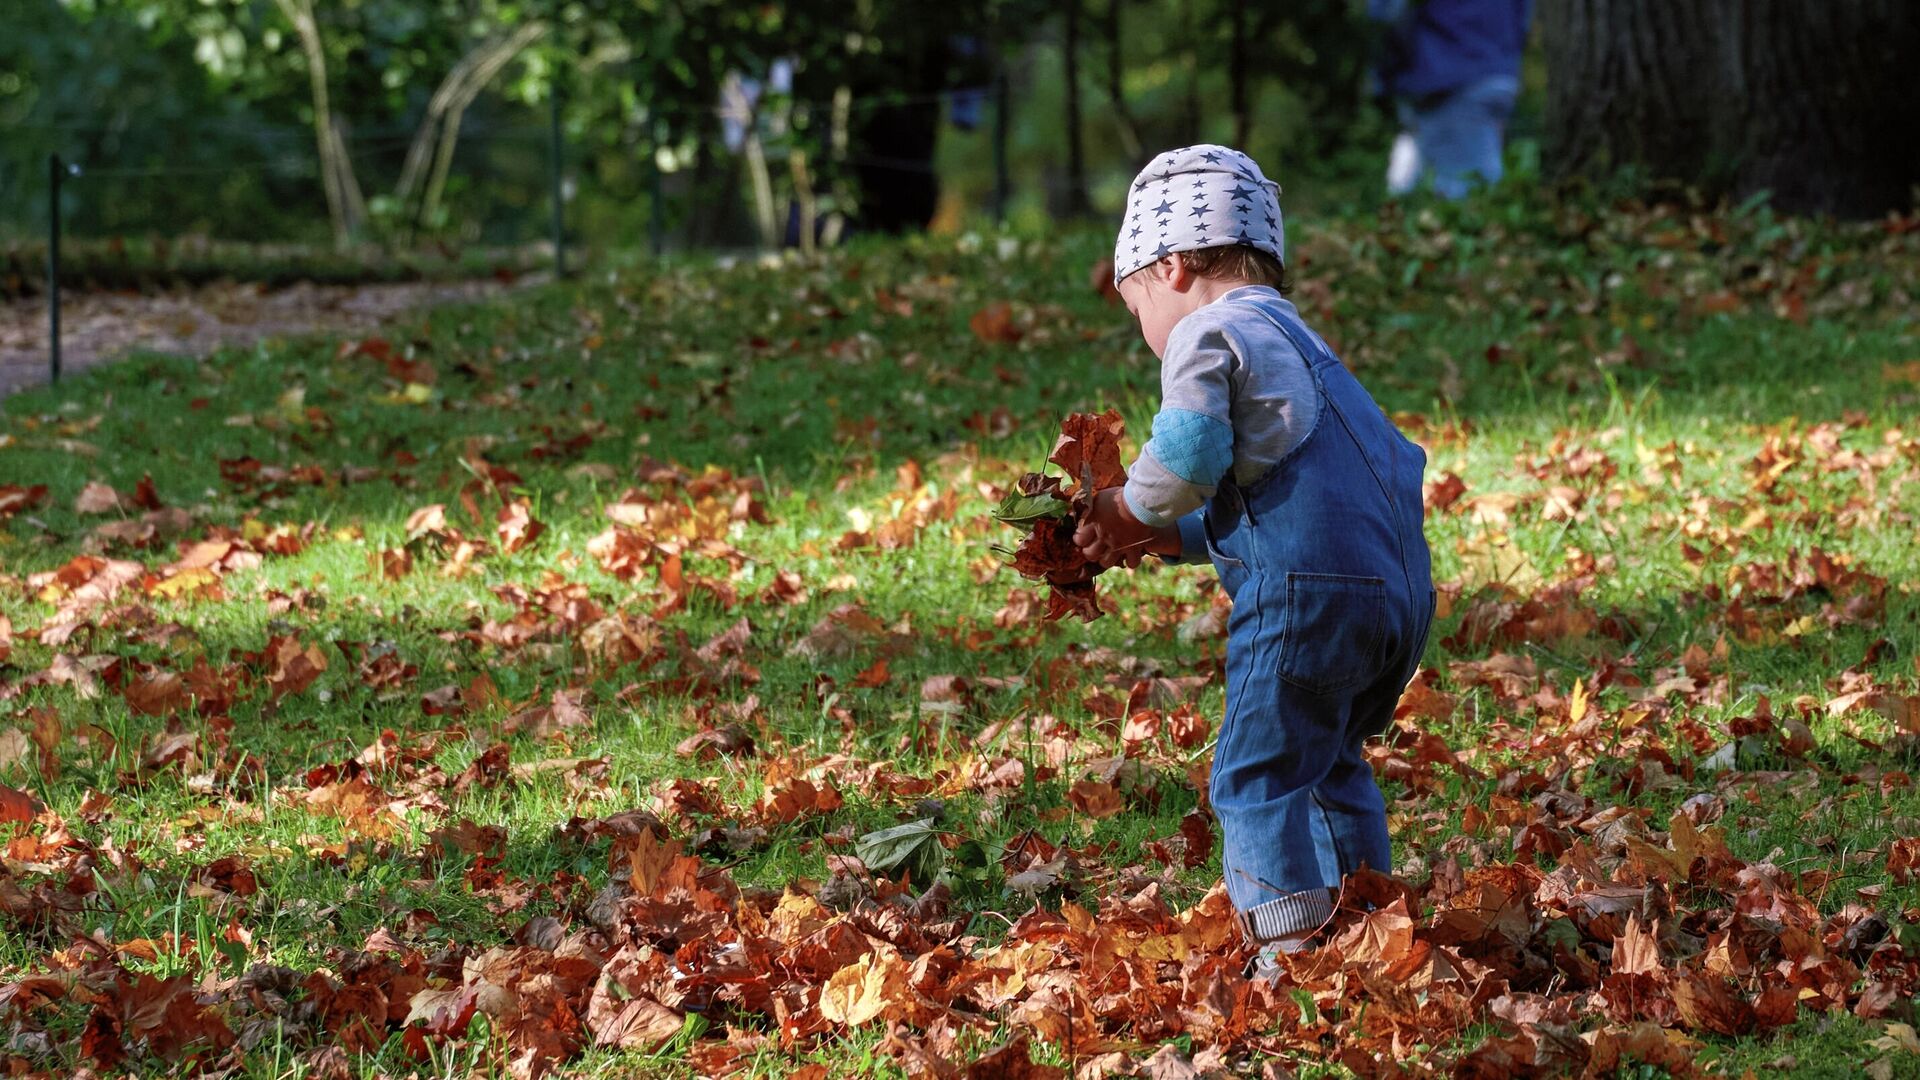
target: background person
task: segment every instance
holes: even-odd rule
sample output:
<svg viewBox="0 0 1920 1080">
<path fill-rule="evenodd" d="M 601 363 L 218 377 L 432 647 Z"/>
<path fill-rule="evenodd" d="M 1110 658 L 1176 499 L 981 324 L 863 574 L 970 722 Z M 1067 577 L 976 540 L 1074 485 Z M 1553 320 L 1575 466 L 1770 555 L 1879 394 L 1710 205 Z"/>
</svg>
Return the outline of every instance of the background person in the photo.
<svg viewBox="0 0 1920 1080">
<path fill-rule="evenodd" d="M 1531 14 L 1531 0 L 1369 0 L 1368 16 L 1382 27 L 1382 43 L 1375 73 L 1379 91 L 1395 100 L 1403 130 L 1395 145 L 1388 171 L 1388 192 L 1400 196 L 1424 181 L 1444 198 L 1460 199 L 1478 183 L 1496 183 L 1501 177 L 1505 130 L 1518 95 L 1520 66 Z"/>
</svg>

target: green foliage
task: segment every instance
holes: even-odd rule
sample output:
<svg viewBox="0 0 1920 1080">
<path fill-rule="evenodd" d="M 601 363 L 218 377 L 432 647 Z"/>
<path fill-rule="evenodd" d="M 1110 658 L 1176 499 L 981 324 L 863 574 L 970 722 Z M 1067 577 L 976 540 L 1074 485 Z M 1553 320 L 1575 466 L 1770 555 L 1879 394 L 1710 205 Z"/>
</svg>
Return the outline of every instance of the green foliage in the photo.
<svg viewBox="0 0 1920 1080">
<path fill-rule="evenodd" d="M 1071 511 L 1070 505 L 1053 493 L 1045 491 L 1030 495 L 1024 494 L 1016 489 L 1010 491 L 995 509 L 993 516 L 1001 523 L 1020 528 L 1027 528 L 1042 520 L 1058 520 L 1067 516 Z"/>
<path fill-rule="evenodd" d="M 921 819 L 868 833 L 856 840 L 855 853 L 869 870 L 895 878 L 904 869 L 917 887 L 923 888 L 935 881 L 945 869 L 947 854 L 940 840 L 940 833 L 931 819 Z"/>
<path fill-rule="evenodd" d="M 946 92 L 987 88 L 1003 63 L 1013 80 L 1012 164 L 1018 217 L 1040 217 L 1052 207 L 1063 162 L 1059 7 L 1025 0 L 732 3 L 725 0 L 313 0 L 332 103 L 373 220 L 365 239 L 511 243 L 543 238 L 548 226 L 547 101 L 562 94 L 574 228 L 599 244 L 639 245 L 654 220 L 685 243 L 750 243 L 741 160 L 722 143 L 719 107 L 728 73 L 764 80 L 776 61 L 795 65 L 792 92 L 763 96 L 760 111 L 778 213 L 796 189 L 785 159 L 790 148 L 807 155 L 821 209 L 859 210 L 862 185 L 916 177 L 929 167 L 917 156 L 939 136 L 938 174 L 950 196 L 941 220 L 984 214 L 992 186 L 989 110 L 971 131 L 944 125 Z M 0 234 L 45 230 L 45 156 L 56 151 L 88 168 L 65 198 L 67 228 L 78 235 L 197 233 L 242 240 L 319 240 L 329 233 L 314 134 L 309 60 L 280 0 L 18 0 L 0 44 L 0 207 Z M 1357 42 L 1348 5 L 1331 0 L 1250 15 L 1236 35 L 1232 5 L 1126 0 L 1117 7 L 1085 0 L 1080 79 L 1096 205 L 1109 208 L 1139 162 L 1120 134 L 1122 116 L 1143 149 L 1201 139 L 1231 141 L 1227 73 L 1235 40 L 1247 39 L 1253 123 L 1249 146 L 1300 196 L 1324 176 L 1374 178 L 1381 134 L 1357 103 Z M 393 194 L 412 139 L 445 77 L 483 44 L 531 24 L 544 28 L 540 41 L 503 66 L 465 116 L 442 203 L 432 215 Z M 1102 35 L 1112 10 L 1118 10 L 1121 103 L 1106 96 L 1113 49 Z"/>
<path fill-rule="evenodd" d="M 0 130 L 0 237 L 22 233 L 45 235 L 47 155 L 61 153 L 67 161 L 136 172 L 160 167 L 189 170 L 188 177 L 100 176 L 69 184 L 64 205 L 70 228 L 93 236 L 163 226 L 169 234 L 204 232 L 237 236 L 312 235 L 313 214 L 288 214 L 282 201 L 311 189 L 312 140 L 296 127 L 280 126 L 261 104 L 210 79 L 195 58 L 195 41 L 132 18 L 104 18 L 56 0 L 19 0 L 9 5 L 0 39 Z"/>
</svg>

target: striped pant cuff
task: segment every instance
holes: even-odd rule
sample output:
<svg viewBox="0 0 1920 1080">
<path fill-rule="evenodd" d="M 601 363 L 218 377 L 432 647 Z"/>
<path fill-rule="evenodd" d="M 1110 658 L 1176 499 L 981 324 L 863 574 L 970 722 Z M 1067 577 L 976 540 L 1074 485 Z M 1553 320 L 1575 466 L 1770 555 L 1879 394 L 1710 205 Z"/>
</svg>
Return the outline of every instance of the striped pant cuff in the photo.
<svg viewBox="0 0 1920 1080">
<path fill-rule="evenodd" d="M 1319 929 L 1331 920 L 1334 910 L 1332 890 L 1321 888 L 1294 893 L 1261 903 L 1240 913 L 1240 921 L 1245 934 L 1255 942 L 1266 942 L 1278 939 L 1305 935 Z"/>
</svg>

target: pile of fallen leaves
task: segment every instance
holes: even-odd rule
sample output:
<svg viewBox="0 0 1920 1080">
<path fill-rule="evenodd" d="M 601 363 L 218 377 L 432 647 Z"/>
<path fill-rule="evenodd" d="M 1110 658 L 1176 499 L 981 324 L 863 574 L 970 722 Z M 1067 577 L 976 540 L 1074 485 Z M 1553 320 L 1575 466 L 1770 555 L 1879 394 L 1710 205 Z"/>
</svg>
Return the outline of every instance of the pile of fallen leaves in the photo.
<svg viewBox="0 0 1920 1080">
<path fill-rule="evenodd" d="M 448 1060 L 483 1017 L 511 1074 L 536 1078 L 591 1048 L 655 1051 L 679 1039 L 698 1075 L 727 1076 L 767 1049 L 795 1053 L 871 1026 L 885 1033 L 877 1047 L 911 1077 L 1066 1077 L 1067 1070 L 1030 1061 L 1030 1039 L 1061 1046 L 1075 1078 L 1249 1075 L 1254 1055 L 1312 1055 L 1363 1076 L 1609 1076 L 1631 1061 L 1658 1066 L 1674 1077 L 1703 1076 L 1700 1035 L 1743 1036 L 1789 1023 L 1804 1009 L 1889 1019 L 1905 1015 L 1920 984 L 1920 927 L 1852 901 L 1823 916 L 1816 902 L 1833 875 L 1741 860 L 1727 849 L 1719 796 L 1691 799 L 1657 831 L 1639 814 L 1536 781 L 1495 802 L 1517 836 L 1556 835 L 1559 865 L 1438 863 L 1415 881 L 1364 873 L 1350 877 L 1324 947 L 1284 959 L 1276 980 L 1245 979 L 1247 952 L 1223 888 L 1181 909 L 1169 869 L 1102 870 L 1096 851 L 1052 844 L 1031 830 L 1007 844 L 1000 861 L 1054 900 L 983 936 L 938 880 L 916 893 L 854 856 L 829 856 L 833 879 L 772 890 L 737 885 L 724 863 L 726 839 L 675 840 L 707 797 L 703 785 L 677 781 L 644 808 L 556 824 L 552 845 L 603 852 L 610 882 L 596 889 L 573 873 L 536 884 L 502 877 L 505 831 L 459 819 L 431 832 L 422 867 L 467 855 L 466 884 L 511 910 L 539 895 L 554 904 L 495 945 L 419 944 L 437 918 L 421 909 L 306 973 L 258 961 L 199 979 L 146 970 L 193 947 L 177 937 L 119 942 L 74 933 L 36 972 L 0 984 L 0 1014 L 12 1025 L 13 1064 L 29 1069 L 71 1007 L 82 1013 L 80 1052 L 106 1068 L 154 1058 L 193 1070 L 218 1067 L 266 1039 L 279 1039 L 318 1071 L 341 1076 L 349 1055 L 397 1040 L 421 1064 Z M 19 822 L 7 859 L 38 868 L 27 880 L 0 875 L 0 908 L 23 935 L 57 933 L 96 891 L 119 889 L 153 868 L 136 852 L 90 843 L 30 799 L 0 787 L 0 821 Z M 393 835 L 373 819 L 448 782 L 390 734 L 345 764 L 315 770 L 289 798 L 334 803 L 364 837 Z M 861 782 L 894 785 L 907 778 L 838 758 L 797 767 L 782 757 L 768 765 L 769 783 L 817 794 Z M 244 913 L 260 886 L 244 857 L 206 865 L 183 887 Z M 245 962 L 252 933 L 236 918 L 219 933 L 221 951 Z M 1203 814 L 1161 846 L 1212 845 Z M 1491 1021 L 1498 1033 L 1471 1048 L 1435 1053 Z M 516 781 L 483 769 L 456 782 L 491 787 Z M 345 867 L 350 851 L 314 853 Z M 589 787 L 597 768 L 573 768 Z"/>
<path fill-rule="evenodd" d="M 1050 587 L 1047 620 L 1056 620 L 1070 614 L 1091 622 L 1103 613 L 1092 581 L 1104 568 L 1085 559 L 1073 537 L 1097 492 L 1127 482 L 1120 449 L 1125 424 L 1117 410 L 1109 409 L 1105 414 L 1073 413 L 1062 421 L 1061 434 L 1047 460 L 1065 470 L 1067 480 L 1041 472 L 1024 473 L 993 513 L 997 521 L 1027 531 L 1027 536 L 1012 553 L 1011 567 L 1028 579 L 1046 580 Z"/>
<path fill-rule="evenodd" d="M 1766 216 L 1645 210 L 1582 221 L 1541 212 L 1485 222 L 1484 244 L 1423 213 L 1303 238 L 1302 306 L 1390 407 L 1424 449 L 1439 615 L 1424 665 L 1363 755 L 1386 795 L 1395 874 L 1350 878 L 1322 943 L 1263 983 L 1246 980 L 1207 801 L 1231 603 L 1205 570 L 1128 576 L 1109 620 L 1079 629 L 1041 616 L 1102 613 L 1071 533 L 1094 491 L 1122 483 L 1117 415 L 1072 417 L 1047 469 L 1007 491 L 1027 438 L 1091 395 L 1125 392 L 1104 356 L 1138 334 L 1092 296 L 1066 296 L 1054 244 L 924 258 L 938 239 L 743 273 L 674 265 L 547 290 L 333 350 L 239 349 L 191 366 L 151 358 L 14 402 L 0 419 L 0 1075 L 522 1075 L 650 1070 L 697 1076 L 901 1077 L 1676 1076 L 1830 1072 L 1886 1080 L 1920 1063 L 1920 700 L 1912 500 L 1920 485 L 1920 365 L 1906 350 L 1920 275 L 1920 218 L 1842 235 Z M 1025 535 L 1017 569 L 1078 584 L 1052 599 L 983 552 L 995 504 Z M 1609 409 L 1611 381 L 1661 408 Z M 1460 317 L 1462 298 L 1502 316 L 1499 331 Z M 1807 363 L 1752 367 L 1768 349 Z"/>
</svg>

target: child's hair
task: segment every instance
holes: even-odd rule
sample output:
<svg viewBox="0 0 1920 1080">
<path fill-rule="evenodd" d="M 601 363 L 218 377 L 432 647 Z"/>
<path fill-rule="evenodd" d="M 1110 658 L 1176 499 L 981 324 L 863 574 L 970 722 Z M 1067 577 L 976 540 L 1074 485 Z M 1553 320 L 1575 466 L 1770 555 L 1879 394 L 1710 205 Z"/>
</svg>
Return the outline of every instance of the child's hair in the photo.
<svg viewBox="0 0 1920 1080">
<path fill-rule="evenodd" d="M 1291 290 L 1291 281 L 1285 264 L 1268 253 L 1246 245 L 1229 245 L 1179 252 L 1188 271 L 1201 278 L 1221 278 L 1268 286 L 1286 296 Z"/>
</svg>

